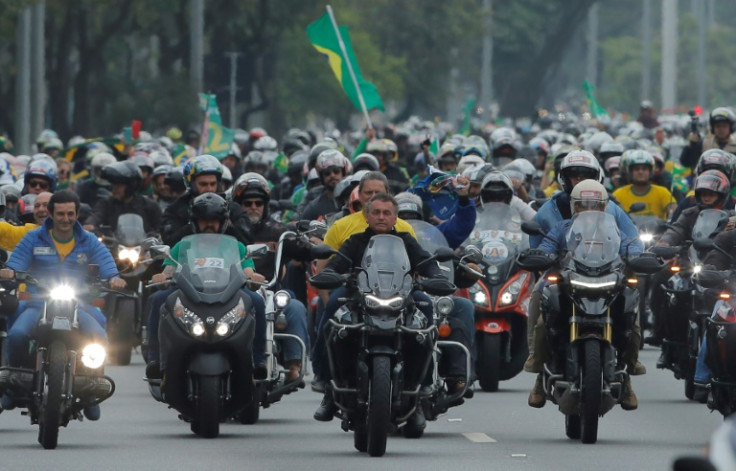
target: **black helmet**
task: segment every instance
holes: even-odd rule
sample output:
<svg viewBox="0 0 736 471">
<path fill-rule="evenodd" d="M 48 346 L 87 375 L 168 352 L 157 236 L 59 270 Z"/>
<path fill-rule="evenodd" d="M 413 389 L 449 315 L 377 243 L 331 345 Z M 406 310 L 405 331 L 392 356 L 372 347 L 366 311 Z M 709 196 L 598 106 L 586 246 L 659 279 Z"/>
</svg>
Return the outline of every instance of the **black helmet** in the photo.
<svg viewBox="0 0 736 471">
<path fill-rule="evenodd" d="M 190 220 L 195 223 L 195 229 L 197 229 L 196 222 L 200 220 L 218 220 L 220 223 L 220 232 L 224 232 L 227 223 L 229 219 L 229 209 L 227 201 L 220 196 L 214 193 L 205 193 L 198 196 L 193 200 Z"/>
<path fill-rule="evenodd" d="M 143 179 L 141 171 L 138 165 L 130 160 L 118 162 L 102 168 L 101 177 L 112 184 L 122 184 L 126 185 L 126 196 L 131 196 L 134 192 L 140 188 Z"/>
<path fill-rule="evenodd" d="M 177 193 L 181 193 L 185 192 L 187 188 L 183 170 L 181 167 L 174 167 L 165 175 L 164 183 L 170 188 L 172 192 Z"/>
</svg>

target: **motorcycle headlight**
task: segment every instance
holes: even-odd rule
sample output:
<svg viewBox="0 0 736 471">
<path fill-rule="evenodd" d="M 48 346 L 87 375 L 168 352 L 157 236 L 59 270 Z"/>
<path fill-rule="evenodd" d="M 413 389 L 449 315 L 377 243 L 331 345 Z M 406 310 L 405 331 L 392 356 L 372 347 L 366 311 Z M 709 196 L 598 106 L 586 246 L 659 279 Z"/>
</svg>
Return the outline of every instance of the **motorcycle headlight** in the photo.
<svg viewBox="0 0 736 471">
<path fill-rule="evenodd" d="M 696 274 L 701 272 L 703 267 L 699 264 L 697 264 L 693 266 L 693 273 Z"/>
<path fill-rule="evenodd" d="M 241 298 L 236 306 L 229 311 L 226 315 L 221 318 L 216 327 L 215 332 L 218 336 L 224 337 L 228 335 L 232 332 L 234 326 L 240 322 L 245 316 L 245 307 L 242 298 Z"/>
<path fill-rule="evenodd" d="M 404 297 L 398 296 L 386 299 L 379 298 L 373 295 L 365 295 L 365 303 L 368 308 L 372 309 L 383 308 L 391 310 L 398 310 L 402 308 L 404 304 Z"/>
<path fill-rule="evenodd" d="M 515 302 L 528 275 L 526 272 L 522 272 L 517 279 L 508 284 L 502 292 L 500 299 L 500 305 L 503 306 L 511 304 Z"/>
<path fill-rule="evenodd" d="M 129 247 L 124 246 L 120 245 L 118 248 L 118 260 L 128 260 L 130 263 L 135 264 L 137 263 L 140 257 L 141 250 L 141 246 Z"/>
<path fill-rule="evenodd" d="M 451 297 L 444 296 L 437 299 L 436 304 L 436 309 L 439 314 L 443 316 L 447 316 L 452 310 L 454 306 L 454 302 Z"/>
<path fill-rule="evenodd" d="M 588 277 L 573 273 L 570 278 L 570 283 L 573 288 L 594 289 L 599 289 L 601 290 L 610 289 L 616 286 L 618 277 L 614 272 L 610 274 L 602 277 Z"/>
<path fill-rule="evenodd" d="M 290 301 L 291 297 L 288 292 L 282 290 L 275 293 L 274 298 L 274 304 L 277 309 L 282 309 L 286 308 Z"/>
<path fill-rule="evenodd" d="M 228 324 L 224 323 L 220 322 L 222 323 L 218 323 L 218 324 L 215 331 L 217 335 L 222 337 L 226 336 L 230 332 L 230 328 Z"/>
<path fill-rule="evenodd" d="M 641 233 L 639 237 L 642 242 L 644 243 L 648 243 L 652 241 L 654 237 L 654 235 L 650 233 Z"/>
<path fill-rule="evenodd" d="M 92 369 L 97 369 L 104 365 L 106 357 L 106 351 L 103 345 L 93 343 L 83 347 L 81 358 L 82 364 L 86 367 Z"/>
<path fill-rule="evenodd" d="M 487 295 L 483 291 L 479 291 L 473 294 L 473 302 L 476 304 L 483 305 L 487 305 L 488 303 Z"/>
<path fill-rule="evenodd" d="M 189 327 L 196 323 L 201 323 L 202 319 L 193 312 L 183 305 L 180 299 L 181 298 L 177 298 L 173 310 L 173 315 L 183 324 L 188 327 Z"/>
<path fill-rule="evenodd" d="M 202 336 L 205 332 L 205 328 L 203 323 L 201 321 L 199 322 L 195 322 L 195 323 L 191 325 L 190 332 L 193 336 L 198 337 Z"/>
<path fill-rule="evenodd" d="M 50 290 L 49 295 L 52 300 L 61 301 L 70 301 L 74 299 L 76 295 L 75 291 L 71 286 L 64 284 L 56 286 Z"/>
</svg>

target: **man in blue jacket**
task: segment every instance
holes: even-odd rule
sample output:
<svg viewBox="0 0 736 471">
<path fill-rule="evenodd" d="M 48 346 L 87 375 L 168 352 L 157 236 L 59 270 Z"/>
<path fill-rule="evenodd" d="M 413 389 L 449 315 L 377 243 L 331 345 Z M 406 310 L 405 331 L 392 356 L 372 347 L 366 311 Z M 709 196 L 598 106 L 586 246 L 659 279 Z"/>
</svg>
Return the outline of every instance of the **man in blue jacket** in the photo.
<svg viewBox="0 0 736 471">
<path fill-rule="evenodd" d="M 0 278 L 12 279 L 17 271 L 24 271 L 46 284 L 63 281 L 67 283 L 86 279 L 89 264 L 99 265 L 100 278 L 110 280 L 110 288 L 123 289 L 127 284 L 118 275 L 116 264 L 108 249 L 92 234 L 85 231 L 77 220 L 80 204 L 78 196 L 73 191 L 63 190 L 53 194 L 48 203 L 49 216 L 42 226 L 28 233 L 16 247 L 5 269 L 0 270 Z M 33 362 L 28 353 L 29 341 L 42 313 L 43 301 L 31 301 L 20 305 L 8 334 L 8 361 L 10 366 L 21 367 Z M 78 318 L 81 333 L 102 343 L 106 343 L 106 320 L 103 314 L 93 306 L 79 303 Z M 84 408 L 84 415 L 90 420 L 100 419 L 99 405 Z M 15 406 L 7 394 L 2 400 L 3 409 L 11 409 Z"/>
</svg>

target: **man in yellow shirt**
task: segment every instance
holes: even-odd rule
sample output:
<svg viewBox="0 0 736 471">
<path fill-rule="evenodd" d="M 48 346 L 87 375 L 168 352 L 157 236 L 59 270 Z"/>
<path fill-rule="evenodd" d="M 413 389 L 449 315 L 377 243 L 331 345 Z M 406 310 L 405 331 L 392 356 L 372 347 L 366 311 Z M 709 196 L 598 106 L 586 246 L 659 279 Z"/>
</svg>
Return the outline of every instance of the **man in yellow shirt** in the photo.
<svg viewBox="0 0 736 471">
<path fill-rule="evenodd" d="M 21 226 L 16 226 L 4 221 L 0 221 L 0 248 L 8 251 L 12 251 L 20 241 L 27 233 L 41 225 L 48 215 L 47 204 L 52 195 L 50 192 L 43 192 L 37 195 L 34 204 L 33 212 L 35 223 L 28 223 Z"/>
<path fill-rule="evenodd" d="M 670 192 L 666 188 L 650 183 L 654 167 L 654 157 L 646 150 L 632 150 L 621 160 L 626 160 L 626 166 L 622 165 L 622 170 L 627 172 L 630 184 L 617 189 L 613 194 L 624 210 L 628 212 L 633 204 L 640 202 L 645 204 L 645 209 L 636 213 L 636 215 L 649 216 L 655 216 L 666 221 L 676 206 L 676 201 Z"/>
</svg>

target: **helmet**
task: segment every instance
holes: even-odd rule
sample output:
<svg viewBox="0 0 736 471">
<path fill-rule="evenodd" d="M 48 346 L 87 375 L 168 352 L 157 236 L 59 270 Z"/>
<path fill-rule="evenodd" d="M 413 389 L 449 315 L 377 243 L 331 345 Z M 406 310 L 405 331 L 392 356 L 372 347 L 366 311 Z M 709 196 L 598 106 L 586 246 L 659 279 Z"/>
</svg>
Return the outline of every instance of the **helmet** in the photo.
<svg viewBox="0 0 736 471">
<path fill-rule="evenodd" d="M 55 162 L 43 159 L 30 162 L 24 175 L 24 185 L 28 185 L 29 180 L 33 177 L 40 177 L 46 179 L 50 185 L 49 192 L 55 192 L 57 181 L 57 170 Z"/>
<path fill-rule="evenodd" d="M 624 151 L 624 147 L 620 142 L 616 141 L 608 141 L 601 144 L 598 153 L 599 159 L 604 162 L 609 158 L 622 155 Z"/>
<path fill-rule="evenodd" d="M 287 174 L 302 177 L 306 174 L 307 163 L 309 158 L 309 152 L 305 150 L 301 150 L 295 152 L 290 156 L 288 166 Z"/>
<path fill-rule="evenodd" d="M 619 156 L 615 156 L 607 159 L 604 164 L 604 168 L 607 174 L 610 176 L 611 172 L 620 168 L 621 157 Z"/>
<path fill-rule="evenodd" d="M 141 172 L 147 169 L 149 173 L 153 171 L 155 165 L 153 160 L 148 153 L 137 151 L 136 150 L 130 158 L 131 161 L 140 168 Z"/>
<path fill-rule="evenodd" d="M 351 170 L 351 165 L 349 161 L 340 151 L 333 149 L 329 149 L 320 153 L 315 164 L 315 169 L 320 173 L 329 168 L 338 167 L 343 170 L 343 177 L 347 175 Z"/>
<path fill-rule="evenodd" d="M 141 171 L 138 165 L 131 160 L 118 162 L 107 166 L 102 169 L 101 177 L 112 184 L 122 184 L 126 185 L 126 196 L 132 196 L 133 192 L 137 190 L 141 186 L 143 179 Z"/>
<path fill-rule="evenodd" d="M 86 145 L 87 149 L 85 155 L 85 159 L 89 162 L 99 153 L 107 153 L 112 155 L 112 149 L 105 144 L 101 142 L 91 142 Z"/>
<path fill-rule="evenodd" d="M 222 170 L 222 176 L 221 178 L 223 182 L 228 183 L 228 186 L 231 186 L 233 182 L 232 174 L 229 168 L 223 165 Z"/>
<path fill-rule="evenodd" d="M 483 179 L 481 183 L 481 190 L 480 195 L 482 203 L 493 202 L 503 202 L 507 204 L 511 202 L 514 193 L 513 188 L 513 184 L 510 178 L 500 171 L 494 170 L 487 174 Z"/>
<path fill-rule="evenodd" d="M 249 135 L 250 138 L 255 140 L 267 135 L 267 133 L 264 128 L 259 127 L 255 127 L 250 130 Z"/>
<path fill-rule="evenodd" d="M 560 186 L 566 193 L 570 194 L 572 190 L 571 178 L 576 175 L 585 179 L 593 179 L 599 181 L 602 179 L 602 173 L 598 161 L 590 152 L 583 150 L 575 150 L 568 153 L 562 160 L 560 166 L 560 170 L 557 175 L 557 181 Z"/>
<path fill-rule="evenodd" d="M 522 158 L 517 158 L 511 163 L 520 169 L 524 174 L 526 178 L 526 182 L 530 183 L 534 177 L 536 173 L 536 169 L 534 165 L 529 160 Z"/>
<path fill-rule="evenodd" d="M 362 204 L 359 197 L 359 187 L 356 186 L 350 194 L 349 203 L 349 209 L 351 214 L 357 212 L 361 210 Z"/>
<path fill-rule="evenodd" d="M 265 135 L 267 136 L 260 137 L 254 144 L 253 147 L 255 150 L 266 151 L 278 152 L 278 145 L 276 140 L 273 137 Z"/>
<path fill-rule="evenodd" d="M 350 193 L 355 187 L 358 183 L 351 178 L 344 178 L 337 183 L 333 193 L 336 200 L 343 204 L 348 198 Z"/>
<path fill-rule="evenodd" d="M 154 179 L 159 176 L 163 175 L 164 177 L 171 171 L 172 167 L 173 166 L 167 165 L 159 165 L 153 170 L 152 177 Z"/>
<path fill-rule="evenodd" d="M 63 148 L 63 144 L 61 140 L 57 137 L 51 137 L 45 141 L 39 150 L 45 152 L 48 150 L 57 150 L 61 151 Z"/>
<path fill-rule="evenodd" d="M 317 158 L 324 150 L 331 149 L 337 149 L 337 144 L 333 141 L 321 141 L 313 146 L 310 151 L 308 162 L 308 168 L 313 169 L 316 164 Z"/>
<path fill-rule="evenodd" d="M 609 142 L 613 142 L 613 137 L 605 132 L 597 132 L 589 137 L 585 144 L 586 149 L 593 153 L 597 155 L 603 143 Z"/>
<path fill-rule="evenodd" d="M 720 149 L 710 149 L 702 153 L 695 168 L 695 174 L 698 175 L 706 170 L 713 169 L 719 170 L 727 176 L 732 185 L 736 182 L 736 157 L 735 155 Z"/>
<path fill-rule="evenodd" d="M 116 163 L 117 159 L 111 154 L 104 152 L 98 152 L 92 159 L 90 165 L 90 172 L 94 180 L 98 185 L 105 186 L 109 186 L 109 182 L 108 182 L 101 177 L 101 170 L 105 167 L 112 164 Z"/>
<path fill-rule="evenodd" d="M 12 202 L 17 203 L 21 195 L 21 191 L 16 185 L 12 184 L 7 184 L 0 187 L 0 192 L 2 192 L 7 203 L 8 202 Z"/>
<path fill-rule="evenodd" d="M 19 201 L 20 207 L 19 214 L 21 222 L 28 223 L 33 222 L 33 216 L 34 206 L 37 195 L 35 194 L 26 194 L 21 197 Z"/>
<path fill-rule="evenodd" d="M 306 145 L 300 140 L 296 138 L 287 138 L 283 143 L 282 148 L 283 146 L 283 151 L 288 157 L 295 152 L 306 149 Z"/>
<path fill-rule="evenodd" d="M 186 182 L 183 169 L 180 167 L 173 167 L 166 175 L 164 182 L 174 193 L 183 193 L 186 189 Z"/>
<path fill-rule="evenodd" d="M 472 167 L 465 169 L 463 175 L 472 183 L 481 184 L 486 175 L 495 170 L 495 168 L 491 163 L 486 163 L 479 166 Z"/>
<path fill-rule="evenodd" d="M 640 105 L 640 109 L 644 110 L 647 109 L 653 109 L 653 105 L 651 101 L 649 100 L 643 100 Z"/>
<path fill-rule="evenodd" d="M 398 206 L 398 214 L 400 214 L 401 219 L 407 220 L 412 219 L 423 220 L 423 206 L 422 199 L 417 195 L 406 192 L 402 192 L 395 196 Z"/>
<path fill-rule="evenodd" d="M 549 154 L 550 150 L 550 145 L 547 140 L 546 140 L 541 137 L 534 137 L 529 142 L 529 146 L 536 150 L 538 153 L 542 152 L 545 156 Z"/>
<path fill-rule="evenodd" d="M 253 172 L 249 172 L 243 174 L 238 178 L 233 186 L 232 196 L 231 197 L 234 202 L 241 203 L 247 197 L 258 197 L 264 199 L 267 203 L 270 199 L 270 189 L 268 181 L 260 174 Z"/>
<path fill-rule="evenodd" d="M 229 153 L 225 156 L 223 158 L 228 156 L 232 156 L 236 158 L 239 162 L 242 158 L 242 154 L 240 148 L 237 144 L 233 142 L 230 149 Z"/>
<path fill-rule="evenodd" d="M 235 129 L 233 139 L 236 144 L 241 145 L 246 145 L 248 142 L 250 137 L 248 132 L 242 129 Z"/>
<path fill-rule="evenodd" d="M 268 168 L 268 163 L 265 157 L 264 152 L 256 150 L 251 150 L 246 156 L 244 160 L 244 166 L 246 170 L 264 170 Z"/>
<path fill-rule="evenodd" d="M 133 153 L 144 153 L 149 154 L 154 151 L 159 149 L 158 143 L 154 141 L 142 141 L 135 144 L 133 148 Z"/>
<path fill-rule="evenodd" d="M 201 175 L 215 175 L 219 181 L 222 176 L 222 166 L 218 160 L 213 156 L 208 154 L 204 154 L 198 156 L 185 167 L 185 172 L 187 180 L 191 185 L 195 178 Z"/>
<path fill-rule="evenodd" d="M 166 150 L 160 149 L 162 150 L 157 150 L 151 153 L 149 156 L 153 161 L 154 169 L 162 165 L 167 166 L 173 166 L 174 164 L 173 160 L 170 154 Z"/>
<path fill-rule="evenodd" d="M 626 169 L 627 173 L 631 173 L 632 168 L 637 165 L 645 165 L 649 167 L 650 171 L 653 171 L 655 163 L 654 157 L 646 150 L 637 149 L 627 152 L 626 156 L 627 160 L 627 165 Z"/>
<path fill-rule="evenodd" d="M 718 170 L 713 169 L 706 170 L 697 176 L 694 183 L 695 201 L 701 209 L 710 208 L 720 208 L 726 200 L 730 194 L 730 182 L 724 173 Z M 707 205 L 702 202 L 702 191 L 707 190 L 717 193 L 718 197 L 715 203 Z"/>
<path fill-rule="evenodd" d="M 592 210 L 605 211 L 608 200 L 608 192 L 602 184 L 595 180 L 587 179 L 578 183 L 572 190 L 570 197 L 570 205 L 573 216 L 580 210 Z"/>
<path fill-rule="evenodd" d="M 74 135 L 76 136 L 71 137 L 68 142 L 67 147 L 72 147 L 80 145 L 85 143 L 85 138 L 79 135 Z"/>
<path fill-rule="evenodd" d="M 364 170 L 378 171 L 380 167 L 378 160 L 372 155 L 368 153 L 361 153 L 354 159 L 353 163 L 353 167 L 356 172 L 360 170 Z"/>
<path fill-rule="evenodd" d="M 48 161 L 48 162 L 52 163 L 55 168 L 58 168 L 54 159 L 49 155 L 45 153 L 37 153 L 32 155 L 28 163 L 29 165 L 34 162 L 42 160 Z"/>
<path fill-rule="evenodd" d="M 159 150 L 164 150 L 164 149 L 168 152 L 172 152 L 175 147 L 174 141 L 169 137 L 167 136 L 162 136 L 157 138 L 157 142 L 158 142 L 160 147 Z"/>
<path fill-rule="evenodd" d="M 311 188 L 314 185 L 319 185 L 321 182 L 319 175 L 316 169 L 312 168 L 308 173 L 306 180 L 306 185 L 307 189 Z"/>
<path fill-rule="evenodd" d="M 458 173 L 461 173 L 467 169 L 472 167 L 479 166 L 485 164 L 485 160 L 481 156 L 474 154 L 467 155 L 462 157 L 458 163 L 457 169 Z"/>
<path fill-rule="evenodd" d="M 714 132 L 715 123 L 720 122 L 728 122 L 730 126 L 730 132 L 733 133 L 736 129 L 736 117 L 732 111 L 728 108 L 724 107 L 718 107 L 711 111 L 709 118 L 709 122 L 711 133 L 715 133 Z"/>
<path fill-rule="evenodd" d="M 58 134 L 54 130 L 48 129 L 43 129 L 36 140 L 37 146 L 38 144 L 39 149 L 43 147 L 43 144 L 52 138 L 58 138 Z"/>
<path fill-rule="evenodd" d="M 220 196 L 214 193 L 205 193 L 193 199 L 191 211 L 191 219 L 195 224 L 197 231 L 196 222 L 200 220 L 218 220 L 220 223 L 220 233 L 224 232 L 229 218 L 229 207 L 227 201 Z"/>
</svg>

